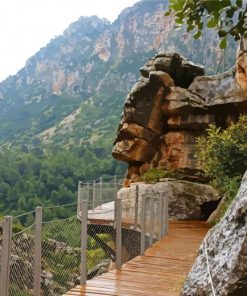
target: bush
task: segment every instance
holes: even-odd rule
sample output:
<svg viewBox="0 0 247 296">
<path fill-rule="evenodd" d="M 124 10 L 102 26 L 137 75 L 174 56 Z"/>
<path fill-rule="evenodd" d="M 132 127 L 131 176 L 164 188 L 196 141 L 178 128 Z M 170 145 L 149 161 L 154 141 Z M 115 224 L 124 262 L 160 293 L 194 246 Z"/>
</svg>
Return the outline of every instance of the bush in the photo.
<svg viewBox="0 0 247 296">
<path fill-rule="evenodd" d="M 160 179 L 165 178 L 181 178 L 182 176 L 182 174 L 171 169 L 167 169 L 165 170 L 157 168 L 150 168 L 149 170 L 140 176 L 140 180 L 142 181 L 149 182 L 158 182 Z"/>
<path fill-rule="evenodd" d="M 211 180 L 212 185 L 221 191 L 224 196 L 224 202 L 221 207 L 220 212 L 220 217 L 222 217 L 236 195 L 242 178 L 247 168 L 247 115 L 242 115 L 237 123 L 232 123 L 227 129 L 223 130 L 217 127 L 213 124 L 209 126 L 206 137 L 201 137 L 197 139 L 197 148 L 196 157 L 199 159 L 201 166 L 205 173 Z"/>
</svg>

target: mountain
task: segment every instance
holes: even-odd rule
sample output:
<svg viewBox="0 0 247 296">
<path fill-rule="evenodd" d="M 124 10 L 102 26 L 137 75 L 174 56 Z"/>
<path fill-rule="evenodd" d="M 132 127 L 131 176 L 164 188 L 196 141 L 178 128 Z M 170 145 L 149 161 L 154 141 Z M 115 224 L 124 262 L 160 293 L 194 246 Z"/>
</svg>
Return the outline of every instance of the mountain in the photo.
<svg viewBox="0 0 247 296">
<path fill-rule="evenodd" d="M 206 65 L 211 72 L 221 54 L 217 46 L 217 36 L 210 31 L 206 32 L 203 40 L 195 40 L 183 29 L 175 30 L 173 18 L 163 16 L 168 1 L 160 0 L 146 0 L 139 2 L 132 7 L 126 8 L 112 24 L 95 16 L 89 17 L 82 17 L 67 28 L 62 35 L 55 38 L 26 62 L 26 66 L 15 75 L 8 78 L 0 84 L 0 145 L 15 145 L 32 143 L 36 136 L 40 138 L 41 142 L 71 145 L 91 144 L 97 142 L 110 142 L 118 121 L 126 93 L 137 79 L 139 67 L 158 51 L 176 51 L 196 62 L 200 62 Z M 227 54 L 233 56 L 234 46 L 231 45 Z"/>
<path fill-rule="evenodd" d="M 127 168 L 119 162 L 113 160 L 111 155 L 112 145 L 118 125 L 126 95 L 139 76 L 139 69 L 159 51 L 176 51 L 197 63 L 203 63 L 209 73 L 214 72 L 223 54 L 217 46 L 218 39 L 215 32 L 205 30 L 203 40 L 195 40 L 184 28 L 174 29 L 174 19 L 163 16 L 169 0 L 143 0 L 124 10 L 112 24 L 95 16 L 81 18 L 69 26 L 62 35 L 55 38 L 26 62 L 26 66 L 15 75 L 0 83 L 0 197 L 0 214 L 15 214 L 33 210 L 35 206 L 71 203 L 76 201 L 78 180 L 91 180 L 100 176 L 106 177 L 115 174 L 123 174 Z M 231 42 L 225 54 L 226 69 L 230 67 L 235 59 L 235 45 Z M 60 217 L 65 218 L 67 212 L 61 211 Z M 223 71 L 221 65 L 218 71 Z"/>
</svg>

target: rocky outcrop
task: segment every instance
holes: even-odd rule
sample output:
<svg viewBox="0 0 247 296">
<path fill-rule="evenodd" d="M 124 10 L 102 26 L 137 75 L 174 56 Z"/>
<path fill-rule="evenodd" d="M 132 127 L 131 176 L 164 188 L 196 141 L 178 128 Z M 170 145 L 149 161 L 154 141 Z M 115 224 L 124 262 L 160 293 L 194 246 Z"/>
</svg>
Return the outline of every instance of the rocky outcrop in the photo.
<svg viewBox="0 0 247 296">
<path fill-rule="evenodd" d="M 236 121 L 240 114 L 247 112 L 247 95 L 235 82 L 233 70 L 219 75 L 211 76 L 203 76 L 204 72 L 202 67 L 194 64 L 175 53 L 159 53 L 140 70 L 142 76 L 133 87 L 126 99 L 123 113 L 112 153 L 116 159 L 127 162 L 129 166 L 127 178 L 135 182 L 138 176 L 150 167 L 171 168 L 185 171 L 188 177 L 193 179 L 200 170 L 200 166 L 194 156 L 195 152 L 195 142 L 197 137 L 205 134 L 206 129 L 211 122 L 225 129 L 232 121 Z"/>
<path fill-rule="evenodd" d="M 185 284 L 182 291 L 181 295 L 185 296 L 198 295 L 203 295 L 208 296 L 215 295 L 219 296 L 234 295 L 247 295 L 247 206 L 247 172 L 246 172 L 237 196 L 221 221 L 209 231 L 207 235 L 199 249 L 198 256 Z M 215 294 L 212 293 L 214 289 Z"/>
<path fill-rule="evenodd" d="M 247 39 L 242 39 L 240 42 L 237 52 L 236 61 L 236 82 L 243 91 L 247 92 Z"/>
<path fill-rule="evenodd" d="M 170 219 L 183 220 L 206 220 L 211 213 L 218 205 L 220 198 L 219 193 L 209 185 L 195 183 L 187 181 L 182 181 L 167 179 L 162 182 L 151 184 L 137 183 L 139 187 L 139 208 L 141 207 L 142 195 L 152 192 L 152 196 L 159 198 L 158 197 L 162 194 L 169 199 L 169 215 Z M 131 220 L 131 218 L 135 216 L 135 207 L 136 185 L 133 185 L 128 188 L 121 188 L 118 193 L 118 198 L 122 199 L 124 206 L 123 219 Z M 140 221 L 140 212 L 139 214 L 139 223 Z"/>
</svg>

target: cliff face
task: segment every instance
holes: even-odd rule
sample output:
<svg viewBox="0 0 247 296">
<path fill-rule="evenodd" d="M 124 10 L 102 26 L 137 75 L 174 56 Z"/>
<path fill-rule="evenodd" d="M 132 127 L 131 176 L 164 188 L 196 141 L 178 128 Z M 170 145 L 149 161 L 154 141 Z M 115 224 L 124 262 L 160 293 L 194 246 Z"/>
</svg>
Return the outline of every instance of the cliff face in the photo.
<svg viewBox="0 0 247 296">
<path fill-rule="evenodd" d="M 193 179 L 196 172 L 200 171 L 200 166 L 194 157 L 196 137 L 203 135 L 209 124 L 214 123 L 223 128 L 227 127 L 230 122 L 237 120 L 240 114 L 247 113 L 247 93 L 239 87 L 235 80 L 233 71 L 214 76 L 203 76 L 204 72 L 203 67 L 193 64 L 177 54 L 160 53 L 153 58 L 140 70 L 142 75 L 127 96 L 124 106 L 124 111 L 120 123 L 112 154 L 117 159 L 129 163 L 128 177 L 131 181 L 135 181 L 137 177 L 151 167 L 170 168 L 186 171 L 188 176 Z"/>
<path fill-rule="evenodd" d="M 217 295 L 221 296 L 232 295 L 246 295 L 247 289 L 247 281 L 246 277 L 247 269 L 247 186 L 247 171 L 243 178 L 241 186 L 235 199 L 229 208 L 222 220 L 209 231 L 200 247 L 196 261 L 184 285 L 181 295 L 185 296 L 196 295 Z"/>
<path fill-rule="evenodd" d="M 184 27 L 179 30 L 173 30 L 174 21 L 172 18 L 163 16 L 169 1 L 163 0 L 144 0 L 123 11 L 115 22 L 111 24 L 107 21 L 94 17 L 82 17 L 65 30 L 63 35 L 57 37 L 28 60 L 24 68 L 15 75 L 0 83 L 0 144 L 6 143 L 15 144 L 30 143 L 35 136 L 39 136 L 41 141 L 62 144 L 78 145 L 86 141 L 92 142 L 103 140 L 109 134 L 112 139 L 112 128 L 117 122 L 120 108 L 124 94 L 129 90 L 138 77 L 138 69 L 152 55 L 161 50 L 177 51 L 195 61 L 203 61 L 209 71 L 213 70 L 222 53 L 215 45 L 217 41 L 216 34 L 205 30 L 203 40 L 194 40 L 186 31 Z M 235 57 L 234 43 L 230 43 L 226 58 L 232 61 Z M 100 108 L 103 112 L 94 112 Z M 91 105 L 93 110 L 88 110 Z"/>
</svg>

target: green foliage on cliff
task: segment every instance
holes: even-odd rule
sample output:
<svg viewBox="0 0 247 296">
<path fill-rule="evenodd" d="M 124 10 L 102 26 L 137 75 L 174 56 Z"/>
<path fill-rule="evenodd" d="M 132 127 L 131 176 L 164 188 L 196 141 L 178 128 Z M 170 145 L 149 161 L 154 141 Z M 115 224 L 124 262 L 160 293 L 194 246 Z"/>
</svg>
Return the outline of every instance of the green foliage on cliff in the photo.
<svg viewBox="0 0 247 296">
<path fill-rule="evenodd" d="M 216 1 L 212 0 L 170 0 L 169 10 L 165 15 L 169 15 L 173 14 L 175 17 L 175 21 L 178 25 L 186 24 L 187 32 L 194 30 L 194 38 L 197 39 L 201 37 L 204 27 L 216 29 L 220 39 L 221 37 L 220 48 L 226 48 L 227 42 L 227 36 L 233 36 L 236 41 L 247 37 L 245 21 L 246 23 L 247 15 L 246 17 L 247 7 L 245 1 L 241 0 L 232 1 L 230 0 L 220 0 Z"/>
<path fill-rule="evenodd" d="M 183 176 L 183 174 L 179 172 L 172 169 L 166 168 L 166 170 L 158 168 L 150 168 L 149 170 L 140 176 L 140 180 L 148 183 L 151 182 L 157 182 L 161 180 L 159 179 L 166 178 L 172 178 L 181 179 Z"/>
<path fill-rule="evenodd" d="M 221 190 L 225 197 L 221 210 L 221 216 L 222 216 L 235 196 L 237 192 L 241 179 L 247 168 L 247 115 L 242 115 L 237 123 L 232 123 L 226 130 L 222 130 L 213 124 L 209 126 L 207 136 L 198 138 L 197 143 L 197 151 L 196 155 L 200 161 L 202 167 L 207 176 L 211 178 L 214 186 Z"/>
</svg>

